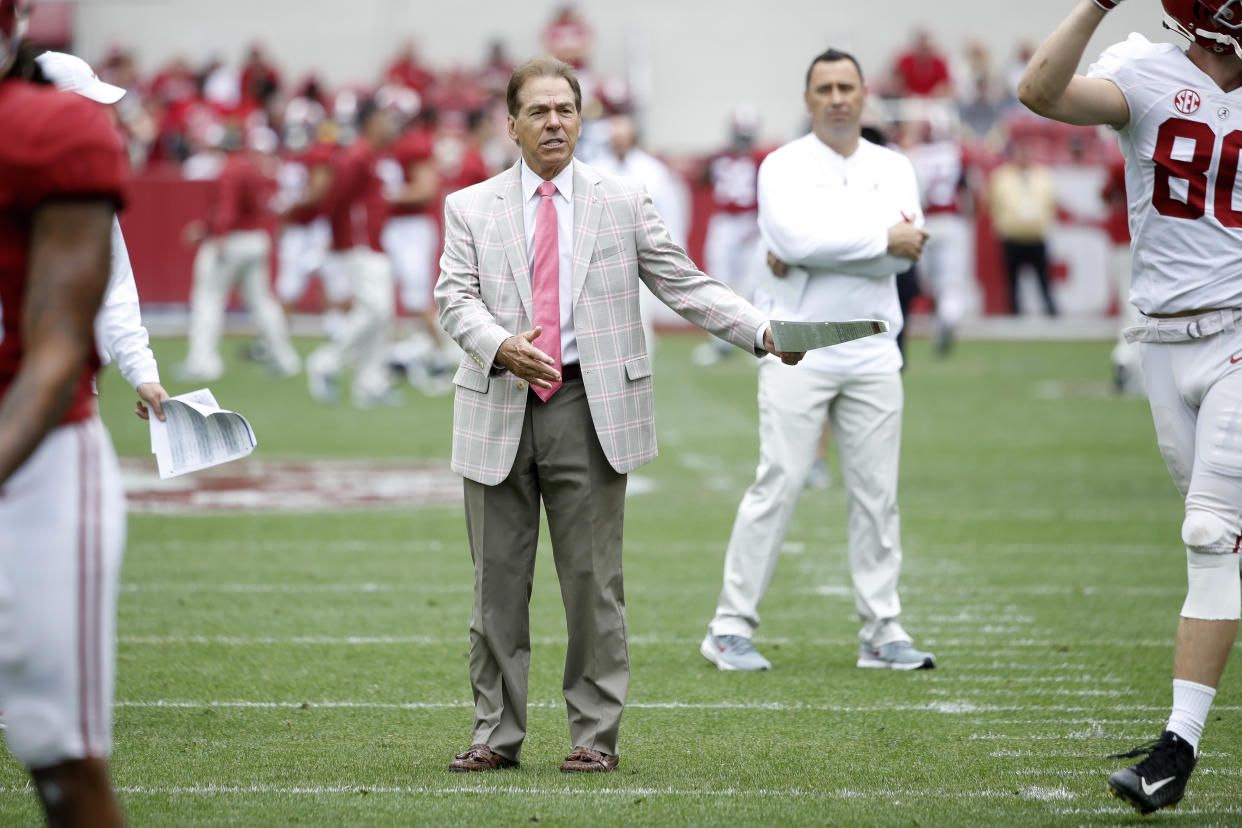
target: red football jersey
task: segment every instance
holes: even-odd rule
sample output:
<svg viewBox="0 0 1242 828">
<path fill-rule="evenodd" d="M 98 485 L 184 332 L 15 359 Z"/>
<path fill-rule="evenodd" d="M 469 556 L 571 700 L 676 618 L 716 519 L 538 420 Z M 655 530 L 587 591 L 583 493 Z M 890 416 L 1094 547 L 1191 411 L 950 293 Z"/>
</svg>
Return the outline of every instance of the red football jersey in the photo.
<svg viewBox="0 0 1242 828">
<path fill-rule="evenodd" d="M 487 180 L 492 176 L 486 160 L 481 152 L 477 148 L 469 147 L 463 153 L 458 171 L 447 188 L 447 192 L 453 192 Z"/>
<path fill-rule="evenodd" d="M 104 108 L 75 94 L 16 80 L 0 81 L 0 197 L 0 401 L 22 365 L 22 317 L 29 275 L 30 235 L 34 215 L 41 206 L 52 201 L 70 199 L 105 199 L 121 206 L 126 176 L 126 164 L 121 144 Z M 92 378 L 100 363 L 94 352 L 84 366 L 63 423 L 85 419 L 93 413 Z"/>
<path fill-rule="evenodd" d="M 218 182 L 217 232 L 222 235 L 234 232 L 248 232 L 266 228 L 271 218 L 269 203 L 275 188 L 275 182 L 263 172 L 255 161 L 243 153 L 237 153 L 229 156 Z"/>
<path fill-rule="evenodd" d="M 389 214 L 381 180 L 376 172 L 377 154 L 365 140 L 360 138 L 337 155 L 333 182 L 325 201 L 325 207 L 332 228 L 332 249 L 340 251 L 363 246 L 382 252 L 380 235 Z"/>
<path fill-rule="evenodd" d="M 408 184 L 408 170 L 411 165 L 434 160 L 433 134 L 423 130 L 414 130 L 406 133 L 393 145 L 389 153 L 400 169 L 402 182 Z M 390 209 L 393 216 L 435 214 L 437 205 L 433 201 L 417 206 L 392 205 Z"/>
<path fill-rule="evenodd" d="M 311 173 L 318 168 L 332 164 L 337 148 L 335 144 L 324 142 L 317 142 L 307 149 L 306 152 L 292 162 L 301 165 L 305 173 L 303 185 L 309 181 Z M 308 224 L 319 216 L 324 214 L 324 209 L 322 204 L 304 207 L 290 212 L 286 218 L 289 223 L 296 224 Z M 299 193 L 297 197 L 302 197 L 303 193 Z"/>
<path fill-rule="evenodd" d="M 715 212 L 741 213 L 757 211 L 757 179 L 759 166 L 766 154 L 758 151 L 741 153 L 725 150 L 710 158 L 708 162 L 708 169 Z"/>
</svg>

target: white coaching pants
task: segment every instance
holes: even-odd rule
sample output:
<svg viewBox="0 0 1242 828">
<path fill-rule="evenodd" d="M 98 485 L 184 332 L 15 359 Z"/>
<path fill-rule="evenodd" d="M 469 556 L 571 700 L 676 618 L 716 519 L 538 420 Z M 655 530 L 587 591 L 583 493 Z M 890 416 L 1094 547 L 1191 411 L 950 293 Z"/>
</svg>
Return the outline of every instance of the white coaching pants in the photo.
<svg viewBox="0 0 1242 828">
<path fill-rule="evenodd" d="M 40 769 L 73 759 L 108 756 L 111 748 L 111 718 L 115 665 L 116 595 L 125 539 L 125 503 L 118 469 L 110 438 L 98 418 L 54 428 L 0 492 L 0 698 L 3 702 L 6 740 L 12 753 L 29 768 Z"/>
<path fill-rule="evenodd" d="M 1161 452 L 1188 511 L 1198 509 L 1218 517 L 1229 530 L 1212 551 L 1232 554 L 1237 548 L 1242 522 L 1242 330 L 1227 330 L 1210 337 L 1182 342 L 1144 342 L 1141 346 L 1142 368 Z"/>
<path fill-rule="evenodd" d="M 191 306 L 189 341 L 186 365 L 194 371 L 208 375 L 223 373 L 223 363 L 218 349 L 225 309 L 232 286 L 240 281 L 241 295 L 276 363 L 289 372 L 296 371 L 300 361 L 291 344 L 286 319 L 271 290 L 268 261 L 272 240 L 264 230 L 231 233 L 213 243 L 213 248 L 204 247 L 195 261 Z"/>
<path fill-rule="evenodd" d="M 847 492 L 849 555 L 856 607 L 863 624 L 859 638 L 872 646 L 910 639 L 900 624 L 898 581 L 902 558 L 897 497 L 903 394 L 900 373 L 854 376 L 822 373 L 802 366 L 790 367 L 773 360 L 762 360 L 758 370 L 760 457 L 756 478 L 740 503 L 726 555 L 723 585 L 715 617 L 710 626 L 712 634 L 752 636 L 760 621 L 758 607 L 767 589 L 827 418 L 831 426 L 841 463 L 842 479 Z"/>
</svg>

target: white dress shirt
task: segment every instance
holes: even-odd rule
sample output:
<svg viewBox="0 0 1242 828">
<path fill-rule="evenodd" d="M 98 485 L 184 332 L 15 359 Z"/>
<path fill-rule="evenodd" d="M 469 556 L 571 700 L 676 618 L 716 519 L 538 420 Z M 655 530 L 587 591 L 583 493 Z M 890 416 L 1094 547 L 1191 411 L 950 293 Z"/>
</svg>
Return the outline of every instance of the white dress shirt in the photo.
<svg viewBox="0 0 1242 828">
<path fill-rule="evenodd" d="M 572 261 L 574 216 L 573 197 L 573 164 L 572 160 L 552 181 L 558 192 L 552 196 L 557 216 L 560 321 L 561 333 L 561 365 L 578 363 L 579 357 L 573 320 L 573 265 Z M 528 258 L 531 265 L 532 290 L 534 281 L 533 264 L 535 224 L 542 196 L 538 193 L 538 187 L 544 180 L 530 169 L 523 158 L 521 165 L 521 185 L 524 198 L 524 221 Z"/>
<path fill-rule="evenodd" d="M 873 318 L 889 321 L 890 332 L 807 353 L 801 365 L 827 373 L 858 375 L 897 372 L 903 363 L 895 339 L 903 324 L 894 277 L 913 263 L 887 254 L 889 227 L 906 218 L 921 227 L 923 219 L 917 182 L 908 158 L 862 139 L 851 156 L 842 157 L 811 133 L 787 144 L 768 155 L 760 167 L 758 181 L 759 226 L 763 243 L 753 266 L 760 272 L 754 305 L 773 319 L 813 322 Z M 765 281 L 772 278 L 763 260 L 768 250 L 784 262 L 806 270 L 805 286 L 796 300 L 777 290 L 764 290 Z"/>
<path fill-rule="evenodd" d="M 141 321 L 139 300 L 132 268 L 119 222 L 114 216 L 111 238 L 112 254 L 108 284 L 102 304 L 95 321 L 96 344 L 103 364 L 114 361 L 125 379 L 135 389 L 141 384 L 149 382 L 160 383 L 156 360 L 149 346 L 149 335 Z"/>
</svg>

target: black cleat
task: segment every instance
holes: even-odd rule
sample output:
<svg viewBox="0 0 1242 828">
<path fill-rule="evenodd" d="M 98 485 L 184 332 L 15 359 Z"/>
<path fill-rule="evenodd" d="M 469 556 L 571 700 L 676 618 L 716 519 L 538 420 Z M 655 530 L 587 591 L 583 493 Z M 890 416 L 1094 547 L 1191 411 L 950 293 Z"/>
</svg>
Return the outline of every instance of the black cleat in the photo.
<svg viewBox="0 0 1242 828">
<path fill-rule="evenodd" d="M 1114 755 L 1108 758 L 1124 758 L 1147 757 L 1135 765 L 1112 774 L 1107 782 L 1109 793 L 1133 806 L 1142 815 L 1162 809 L 1175 807 L 1184 795 L 1186 784 L 1197 762 L 1193 748 L 1174 732 L 1165 730 L 1159 738 L 1128 752 Z"/>
</svg>

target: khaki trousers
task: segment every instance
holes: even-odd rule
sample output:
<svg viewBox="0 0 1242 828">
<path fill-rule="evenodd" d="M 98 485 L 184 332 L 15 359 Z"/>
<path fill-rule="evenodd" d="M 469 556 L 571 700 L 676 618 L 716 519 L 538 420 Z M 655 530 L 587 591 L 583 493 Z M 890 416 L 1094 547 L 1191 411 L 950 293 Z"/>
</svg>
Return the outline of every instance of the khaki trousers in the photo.
<svg viewBox="0 0 1242 828">
<path fill-rule="evenodd" d="M 566 382 L 546 404 L 530 393 L 515 463 L 507 479 L 492 487 L 465 479 L 465 512 L 475 574 L 469 667 L 476 708 L 472 744 L 484 743 L 501 756 L 518 761 L 526 731 L 530 636 L 528 611 L 539 531 L 540 500 L 546 513 L 568 629 L 568 642 L 563 681 L 572 744 L 616 755 L 619 726 L 628 684 L 629 668 L 622 574 L 622 533 L 626 477 L 612 469 L 599 444 L 581 379 Z"/>
</svg>

